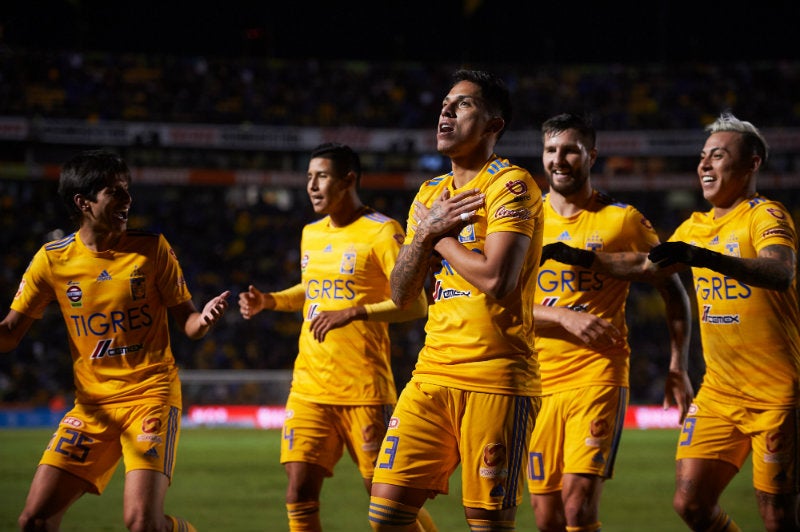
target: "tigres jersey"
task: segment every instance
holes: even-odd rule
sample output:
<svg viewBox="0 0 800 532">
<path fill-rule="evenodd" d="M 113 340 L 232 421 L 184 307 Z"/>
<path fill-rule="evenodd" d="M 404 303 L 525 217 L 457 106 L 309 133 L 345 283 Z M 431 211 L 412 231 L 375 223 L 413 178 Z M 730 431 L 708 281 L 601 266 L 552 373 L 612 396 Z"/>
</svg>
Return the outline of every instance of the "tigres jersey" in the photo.
<svg viewBox="0 0 800 532">
<path fill-rule="evenodd" d="M 24 275 L 10 308 L 38 320 L 51 301 L 57 301 L 66 324 L 73 364 L 77 403 L 89 405 L 123 405 L 169 401 L 172 406 L 181 407 L 180 385 L 169 339 L 168 308 L 191 299 L 178 260 L 165 238 L 159 234 L 127 230 L 113 250 L 94 252 L 85 247 L 77 233 L 44 245 L 35 255 Z"/>
<path fill-rule="evenodd" d="M 335 310 L 384 301 L 391 298 L 389 280 L 403 237 L 402 228 L 398 222 L 370 209 L 352 223 L 344 227 L 333 227 L 328 216 L 304 227 L 301 244 L 301 278 L 305 291 L 303 328 L 299 340 L 299 353 L 295 363 L 291 391 L 295 396 L 316 403 L 348 405 L 388 404 L 396 402 L 396 391 L 390 364 L 390 343 L 386 321 L 357 320 L 328 332 L 322 343 L 314 339 L 308 323 L 318 312 Z"/>
<path fill-rule="evenodd" d="M 568 308 L 576 312 L 586 312 L 607 320 L 623 333 L 626 340 L 623 345 L 618 345 L 599 351 L 589 347 L 560 327 L 541 328 L 536 330 L 536 346 L 541 367 L 543 392 L 547 394 L 589 385 L 628 386 L 630 349 L 627 340 L 625 309 L 630 283 L 580 267 L 549 260 L 539 269 L 535 302 L 542 305 Z M 544 244 L 562 242 L 572 247 L 602 252 L 647 251 L 658 243 L 658 237 L 649 221 L 633 206 L 620 203 L 594 190 L 591 200 L 584 210 L 571 217 L 563 217 L 556 213 L 545 195 L 544 202 L 545 223 Z"/>
<path fill-rule="evenodd" d="M 787 291 L 779 291 L 757 288 L 704 268 L 692 268 L 698 311 L 698 317 L 706 369 L 700 393 L 721 402 L 754 408 L 800 406 L 798 377 L 800 366 L 800 317 L 795 280 Z M 781 203 L 758 196 L 742 203 L 722 217 L 715 219 L 713 211 L 693 213 L 670 237 L 670 241 L 682 241 L 728 255 L 744 258 L 755 258 L 760 250 L 769 245 L 785 245 L 797 251 L 797 236 L 791 216 Z"/>
<path fill-rule="evenodd" d="M 477 211 L 472 222 L 459 233 L 458 239 L 462 245 L 476 253 L 483 253 L 487 235 L 497 232 L 516 232 L 528 236 L 531 240 L 517 286 L 504 300 L 496 300 L 483 293 L 464 279 L 455 268 L 444 259 L 434 274 L 431 303 L 425 330 L 426 339 L 414 371 L 415 380 L 473 391 L 522 395 L 539 395 L 541 391 L 538 364 L 533 346 L 533 318 L 532 313 L 533 291 L 541 250 L 541 241 L 543 228 L 541 190 L 527 171 L 494 155 L 478 175 L 463 187 L 454 190 L 452 173 L 424 182 L 414 199 L 429 207 L 447 189 L 453 195 L 465 190 L 478 189 L 485 195 L 485 206 Z M 414 235 L 414 209 L 412 205 L 408 219 L 408 232 L 405 243 L 409 245 Z"/>
</svg>

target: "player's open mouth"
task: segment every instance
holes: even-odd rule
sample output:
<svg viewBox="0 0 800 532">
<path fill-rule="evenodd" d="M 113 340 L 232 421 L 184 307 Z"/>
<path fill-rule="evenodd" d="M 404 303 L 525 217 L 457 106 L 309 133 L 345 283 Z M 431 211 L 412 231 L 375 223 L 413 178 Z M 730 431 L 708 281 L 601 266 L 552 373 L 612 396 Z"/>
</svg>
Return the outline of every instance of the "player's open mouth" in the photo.
<svg viewBox="0 0 800 532">
<path fill-rule="evenodd" d="M 121 211 L 117 211 L 116 216 L 119 219 L 123 221 L 127 221 L 129 216 L 129 211 L 127 210 L 123 210 Z"/>
<path fill-rule="evenodd" d="M 708 175 L 704 175 L 701 177 L 701 181 L 705 184 L 706 183 L 712 183 L 716 181 L 716 178 L 712 176 Z"/>
<path fill-rule="evenodd" d="M 439 126 L 439 132 L 442 133 L 446 133 L 453 132 L 455 127 L 451 125 L 446 123 L 440 123 Z"/>
</svg>

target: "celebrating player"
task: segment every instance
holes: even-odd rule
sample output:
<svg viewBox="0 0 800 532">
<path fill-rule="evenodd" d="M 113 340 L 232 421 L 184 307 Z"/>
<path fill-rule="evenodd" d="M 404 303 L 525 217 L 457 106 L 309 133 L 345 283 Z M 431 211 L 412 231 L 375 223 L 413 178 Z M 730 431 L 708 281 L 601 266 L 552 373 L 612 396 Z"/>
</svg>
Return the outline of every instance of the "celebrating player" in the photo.
<svg viewBox="0 0 800 532">
<path fill-rule="evenodd" d="M 573 530 L 600 531 L 599 504 L 604 480 L 612 476 L 628 401 L 630 348 L 628 343 L 625 310 L 630 281 L 588 271 L 594 255 L 588 250 L 610 252 L 649 251 L 659 240 L 648 220 L 635 207 L 620 203 L 593 188 L 589 172 L 597 157 L 596 132 L 587 119 L 575 115 L 564 114 L 553 117 L 543 123 L 543 165 L 550 187 L 544 199 L 545 226 L 543 264 L 539 271 L 535 305 L 536 345 L 541 366 L 543 395 L 542 406 L 531 440 L 529 462 L 529 487 L 538 529 L 543 532 Z M 674 400 L 684 417 L 694 394 L 687 373 L 690 320 L 689 300 L 677 274 L 663 279 L 650 276 L 665 301 L 671 344 L 671 359 L 666 381 L 665 405 Z M 576 263 L 572 265 L 547 259 L 552 257 Z"/>
<path fill-rule="evenodd" d="M 57 301 L 67 326 L 76 390 L 75 406 L 64 416 L 41 458 L 18 522 L 22 531 L 57 530 L 67 509 L 85 493 L 102 494 L 121 457 L 125 462 L 124 521 L 129 531 L 194 531 L 194 527 L 182 519 L 163 514 L 164 498 L 172 477 L 180 431 L 181 409 L 181 388 L 169 338 L 169 313 L 178 328 L 191 339 L 201 339 L 226 311 L 228 291 L 210 300 L 200 313 L 194 305 L 175 254 L 163 235 L 126 229 L 131 202 L 129 169 L 120 157 L 104 150 L 80 153 L 63 166 L 59 183 L 59 194 L 80 228 L 65 238 L 43 245 L 26 270 L 7 316 L 0 323 L 0 352 L 13 350 L 49 303 Z"/>
<path fill-rule="evenodd" d="M 358 155 L 346 145 L 330 143 L 319 146 L 312 152 L 308 168 L 307 191 L 315 213 L 327 216 L 304 227 L 301 245 L 302 283 L 280 292 L 265 293 L 252 286 L 239 296 L 240 311 L 247 320 L 263 310 L 294 311 L 303 310 L 305 321 L 299 340 L 299 353 L 295 363 L 283 432 L 281 459 L 289 479 L 286 500 L 290 531 L 320 531 L 319 498 L 324 478 L 330 477 L 345 447 L 358 466 L 368 493 L 379 448 L 397 397 L 391 368 L 388 323 L 422 318 L 428 306 L 421 289 L 409 309 L 401 310 L 390 299 L 389 277 L 404 236 L 399 223 L 362 204 L 358 195 L 361 167 Z M 435 530 L 427 514 L 422 514 L 420 528 L 426 532 Z"/>
<path fill-rule="evenodd" d="M 462 466 L 462 501 L 471 531 L 512 530 L 524 483 L 523 464 L 533 419 L 538 408 L 540 389 L 538 363 L 533 348 L 532 293 L 541 250 L 542 227 L 541 192 L 529 172 L 494 154 L 494 147 L 512 117 L 509 93 L 503 81 L 487 72 L 458 71 L 440 112 L 437 134 L 437 150 L 450 158 L 452 171 L 423 183 L 409 212 L 407 235 L 391 277 L 393 300 L 402 306 L 410 304 L 431 274 L 433 298 L 426 327 L 426 338 L 411 380 L 402 392 L 378 458 L 368 516 L 373 530 L 412 531 L 414 517 L 428 498 L 448 491 L 448 480 L 460 462 Z"/>
</svg>

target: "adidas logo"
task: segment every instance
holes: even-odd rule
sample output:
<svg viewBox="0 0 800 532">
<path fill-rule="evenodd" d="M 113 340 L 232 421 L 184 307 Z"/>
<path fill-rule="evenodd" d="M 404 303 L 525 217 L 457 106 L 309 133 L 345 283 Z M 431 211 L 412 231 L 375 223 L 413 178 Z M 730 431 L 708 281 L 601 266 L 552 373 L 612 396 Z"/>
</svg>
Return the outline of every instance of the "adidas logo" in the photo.
<svg viewBox="0 0 800 532">
<path fill-rule="evenodd" d="M 144 453 L 144 457 L 156 458 L 160 457 L 155 447 L 153 447 Z"/>
<path fill-rule="evenodd" d="M 112 278 L 109 273 L 105 270 L 104 269 L 98 277 L 97 276 L 97 281 L 107 281 L 112 280 Z"/>
</svg>

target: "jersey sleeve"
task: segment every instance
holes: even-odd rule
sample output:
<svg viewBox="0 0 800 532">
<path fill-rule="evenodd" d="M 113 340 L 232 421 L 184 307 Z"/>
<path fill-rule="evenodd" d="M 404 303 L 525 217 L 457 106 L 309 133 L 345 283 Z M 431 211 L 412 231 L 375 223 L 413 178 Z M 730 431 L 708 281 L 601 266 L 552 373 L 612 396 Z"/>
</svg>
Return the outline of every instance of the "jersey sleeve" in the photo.
<svg viewBox="0 0 800 532">
<path fill-rule="evenodd" d="M 542 209 L 541 194 L 536 183 L 528 172 L 520 168 L 512 168 L 495 180 L 487 190 L 486 199 L 487 235 L 496 232 L 515 232 L 525 234 L 529 236 L 533 235 L 535 229 L 536 211 Z"/>
<path fill-rule="evenodd" d="M 173 249 L 163 235 L 159 235 L 157 252 L 158 276 L 157 282 L 159 291 L 161 293 L 165 306 L 170 307 L 177 305 L 191 299 L 191 295 L 177 257 Z"/>
<path fill-rule="evenodd" d="M 630 245 L 631 251 L 646 252 L 659 243 L 659 238 L 657 233 L 649 220 L 639 211 L 634 207 L 630 206 L 626 213 L 622 236 Z"/>
<path fill-rule="evenodd" d="M 11 304 L 12 309 L 32 318 L 39 319 L 43 316 L 45 309 L 49 303 L 55 300 L 55 294 L 51 285 L 46 278 L 49 267 L 46 251 L 43 246 L 34 256 L 24 273 L 18 289 Z"/>
<path fill-rule="evenodd" d="M 755 249 L 758 251 L 770 245 L 782 245 L 797 250 L 797 235 L 791 215 L 780 203 L 770 202 L 759 206 L 754 212 L 751 228 L 751 234 Z"/>
</svg>

